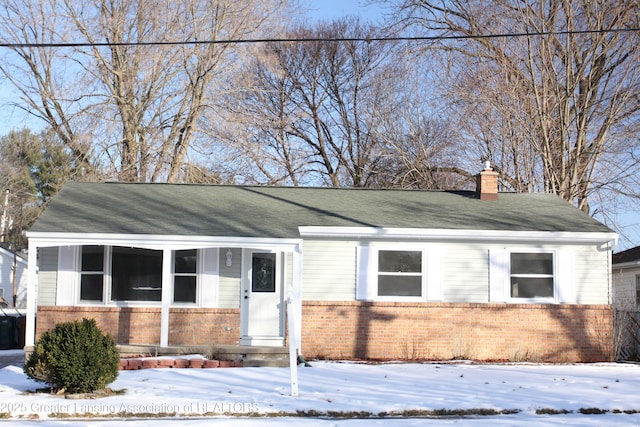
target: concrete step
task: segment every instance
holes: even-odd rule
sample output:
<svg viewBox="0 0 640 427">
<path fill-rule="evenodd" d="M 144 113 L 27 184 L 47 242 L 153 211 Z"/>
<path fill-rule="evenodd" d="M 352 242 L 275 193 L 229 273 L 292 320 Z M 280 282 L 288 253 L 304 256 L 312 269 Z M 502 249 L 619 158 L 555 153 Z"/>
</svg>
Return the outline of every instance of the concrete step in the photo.
<svg viewBox="0 0 640 427">
<path fill-rule="evenodd" d="M 200 354 L 210 356 L 218 360 L 230 360 L 234 361 L 241 360 L 245 367 L 289 367 L 289 350 L 285 347 L 259 346 L 223 345 L 205 346 L 173 346 L 167 347 L 135 345 L 117 345 L 122 357 L 131 357 L 143 355 L 154 356 L 176 356 L 188 354 Z"/>
<path fill-rule="evenodd" d="M 235 346 L 221 345 L 212 347 L 212 353 L 217 359 L 224 360 L 243 360 L 243 367 L 285 367 L 289 366 L 289 350 L 285 347 L 255 346 Z"/>
<path fill-rule="evenodd" d="M 258 359 L 243 359 L 243 367 L 289 367 L 289 360 L 280 360 Z"/>
</svg>

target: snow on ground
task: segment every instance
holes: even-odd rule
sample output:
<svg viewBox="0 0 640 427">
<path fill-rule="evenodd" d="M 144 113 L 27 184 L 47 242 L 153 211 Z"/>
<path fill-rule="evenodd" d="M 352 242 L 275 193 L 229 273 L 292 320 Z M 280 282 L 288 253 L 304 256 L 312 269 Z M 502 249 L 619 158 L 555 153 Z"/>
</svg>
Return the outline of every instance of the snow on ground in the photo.
<svg viewBox="0 0 640 427">
<path fill-rule="evenodd" d="M 166 418 L 152 420 L 157 427 L 174 422 L 194 426 L 210 425 L 212 416 L 222 425 L 242 427 L 258 424 L 269 426 L 339 427 L 448 425 L 467 426 L 493 425 L 502 426 L 518 425 L 533 426 L 556 425 L 579 426 L 617 425 L 622 426 L 640 426 L 640 414 L 613 413 L 621 410 L 640 412 L 640 366 L 631 364 L 538 365 L 534 364 L 481 365 L 468 363 L 397 363 L 377 365 L 342 362 L 312 362 L 312 367 L 298 367 L 300 396 L 291 398 L 289 368 L 172 369 L 148 369 L 133 371 L 120 371 L 118 379 L 109 386 L 115 390 L 126 390 L 125 394 L 95 399 L 67 399 L 46 394 L 24 393 L 43 386 L 28 379 L 20 367 L 10 366 L 0 369 L 0 417 L 10 417 L 5 422 L 12 423 L 21 418 L 20 425 L 55 426 L 78 425 L 78 420 L 63 418 L 68 416 L 101 415 L 110 420 L 85 420 L 82 425 L 135 427 L 148 425 L 149 420 L 131 420 L 131 416 L 144 417 L 167 414 Z M 518 412 L 505 415 L 435 418 L 338 419 L 327 417 L 301 418 L 296 417 L 254 418 L 250 416 L 315 411 L 323 414 L 361 412 L 374 414 L 439 409 L 455 410 L 482 409 Z M 581 415 L 580 410 L 593 408 L 610 411 L 605 414 Z M 536 415 L 536 409 L 572 412 L 559 415 Z"/>
</svg>

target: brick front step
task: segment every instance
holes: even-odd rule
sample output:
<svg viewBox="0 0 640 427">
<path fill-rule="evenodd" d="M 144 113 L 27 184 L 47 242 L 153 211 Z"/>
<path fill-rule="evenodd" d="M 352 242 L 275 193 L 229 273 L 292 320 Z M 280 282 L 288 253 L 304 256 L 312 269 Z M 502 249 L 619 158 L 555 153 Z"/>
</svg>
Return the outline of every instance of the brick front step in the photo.
<svg viewBox="0 0 640 427">
<path fill-rule="evenodd" d="M 225 361 L 211 360 L 195 358 L 194 359 L 174 358 L 164 358 L 128 358 L 120 359 L 119 366 L 119 370 L 134 370 L 152 368 L 218 368 L 239 367 L 243 367 L 243 360 Z"/>
</svg>

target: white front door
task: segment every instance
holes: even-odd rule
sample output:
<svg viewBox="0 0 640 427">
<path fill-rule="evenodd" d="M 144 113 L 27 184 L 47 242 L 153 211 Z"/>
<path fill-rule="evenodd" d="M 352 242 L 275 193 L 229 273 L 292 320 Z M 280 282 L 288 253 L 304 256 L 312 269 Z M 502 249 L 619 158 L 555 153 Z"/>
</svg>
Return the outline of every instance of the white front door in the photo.
<svg viewBox="0 0 640 427">
<path fill-rule="evenodd" d="M 253 345 L 280 346 L 284 345 L 284 307 L 281 271 L 282 257 L 280 253 L 245 249 L 243 253 L 243 267 L 241 297 L 241 345 Z"/>
</svg>

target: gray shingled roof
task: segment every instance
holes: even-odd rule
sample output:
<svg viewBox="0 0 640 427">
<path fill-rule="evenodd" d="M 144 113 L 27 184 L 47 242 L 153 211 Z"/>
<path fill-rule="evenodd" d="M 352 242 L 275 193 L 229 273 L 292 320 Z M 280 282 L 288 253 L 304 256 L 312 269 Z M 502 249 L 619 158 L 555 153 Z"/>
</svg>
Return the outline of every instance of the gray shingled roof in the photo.
<svg viewBox="0 0 640 427">
<path fill-rule="evenodd" d="M 106 183 L 68 183 L 53 200 L 31 229 L 35 232 L 100 233 L 299 238 L 298 226 L 349 226 L 475 230 L 581 232 L 612 232 L 608 228 L 554 195 L 501 193 L 498 201 L 481 201 L 471 192 L 371 189 L 349 189 L 290 187 L 219 186 L 172 184 Z"/>
<path fill-rule="evenodd" d="M 640 246 L 638 246 L 613 254 L 612 264 L 619 264 L 636 261 L 640 261 Z"/>
</svg>

